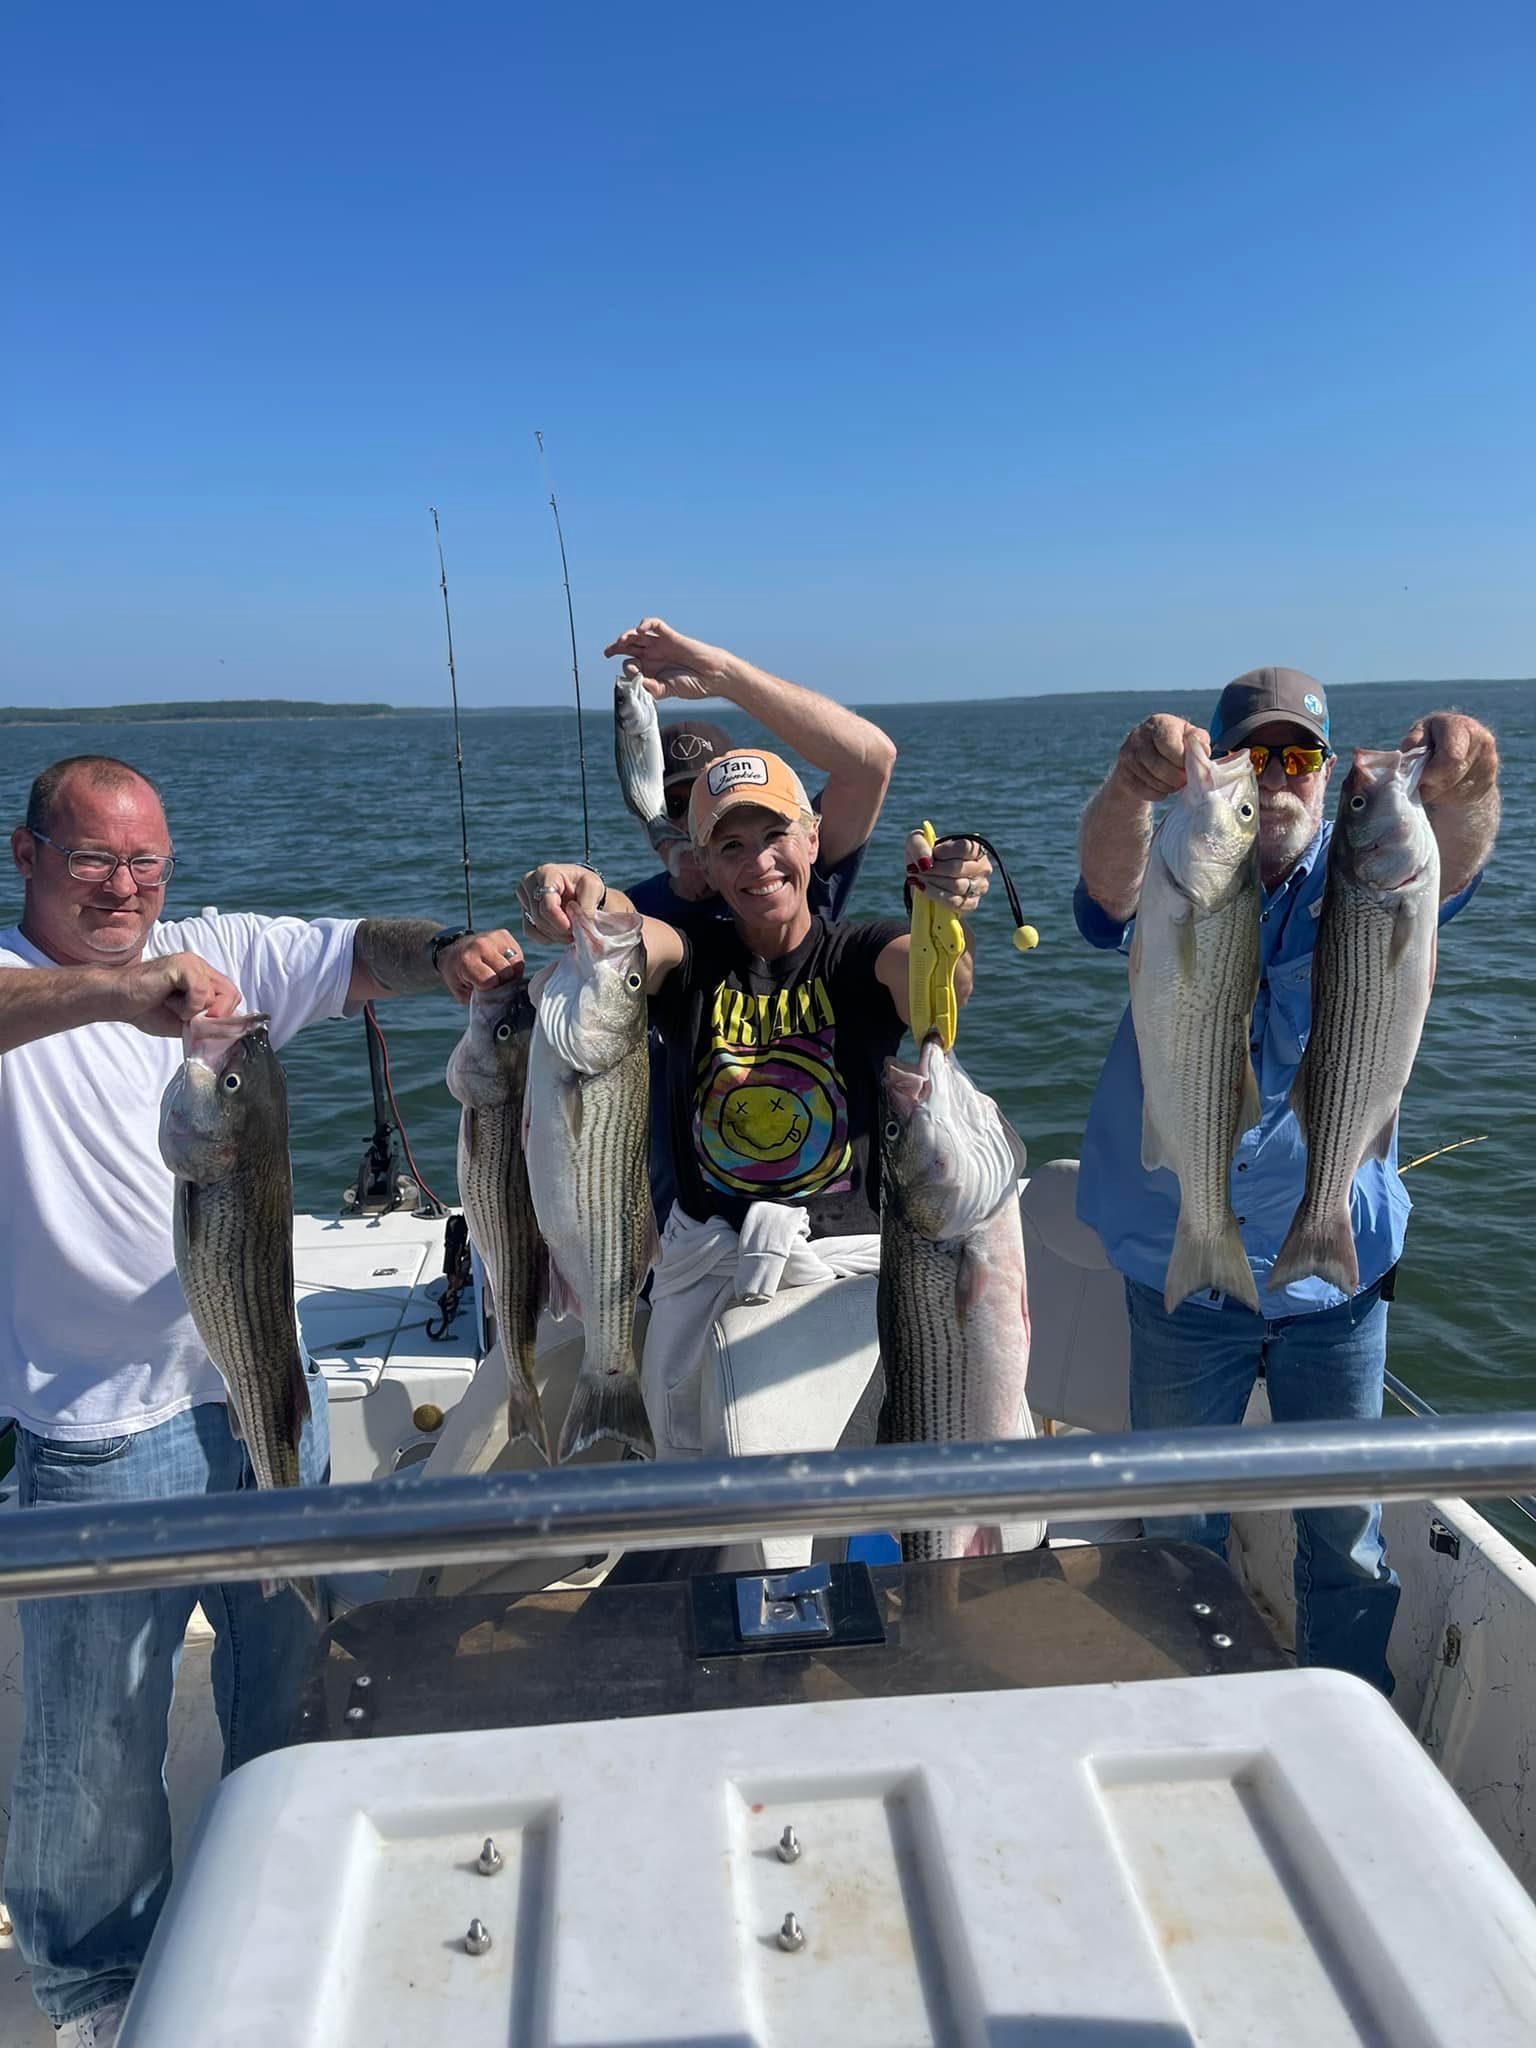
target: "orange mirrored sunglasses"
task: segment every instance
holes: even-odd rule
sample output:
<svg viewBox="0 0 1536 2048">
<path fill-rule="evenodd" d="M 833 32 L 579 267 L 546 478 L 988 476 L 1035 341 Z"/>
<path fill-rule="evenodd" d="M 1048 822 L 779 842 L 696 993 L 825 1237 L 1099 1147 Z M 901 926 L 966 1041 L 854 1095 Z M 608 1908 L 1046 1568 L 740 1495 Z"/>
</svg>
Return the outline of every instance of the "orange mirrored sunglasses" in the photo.
<svg viewBox="0 0 1536 2048">
<path fill-rule="evenodd" d="M 1326 761 L 1332 757 L 1332 750 L 1322 746 L 1287 745 L 1276 750 L 1264 745 L 1255 745 L 1247 748 L 1256 775 L 1262 775 L 1272 754 L 1279 753 L 1287 778 L 1318 773 Z"/>
</svg>

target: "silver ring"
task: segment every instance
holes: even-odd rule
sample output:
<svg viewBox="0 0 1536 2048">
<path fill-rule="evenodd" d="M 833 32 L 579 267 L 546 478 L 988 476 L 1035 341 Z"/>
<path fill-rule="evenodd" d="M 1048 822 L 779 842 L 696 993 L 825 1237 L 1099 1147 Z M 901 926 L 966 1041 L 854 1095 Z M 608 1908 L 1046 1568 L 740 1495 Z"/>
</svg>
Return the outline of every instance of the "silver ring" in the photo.
<svg viewBox="0 0 1536 2048">
<path fill-rule="evenodd" d="M 563 890 L 561 885 L 543 885 L 539 893 L 543 895 L 553 894 L 559 896 L 563 894 Z"/>
<path fill-rule="evenodd" d="M 967 902 L 971 901 L 975 894 L 976 885 L 974 877 L 967 877 L 965 883 L 965 890 L 963 900 Z"/>
<path fill-rule="evenodd" d="M 511 947 L 503 949 L 504 958 L 510 961 L 515 961 L 520 957 L 516 949 Z"/>
</svg>

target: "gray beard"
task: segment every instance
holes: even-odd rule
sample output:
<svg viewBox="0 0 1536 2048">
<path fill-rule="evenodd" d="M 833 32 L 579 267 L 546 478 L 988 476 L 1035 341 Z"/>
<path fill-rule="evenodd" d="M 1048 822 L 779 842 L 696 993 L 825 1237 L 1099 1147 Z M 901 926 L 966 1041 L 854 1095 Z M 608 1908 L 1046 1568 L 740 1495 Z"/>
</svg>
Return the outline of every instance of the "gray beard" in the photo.
<svg viewBox="0 0 1536 2048">
<path fill-rule="evenodd" d="M 1279 792 L 1280 801 L 1272 801 L 1267 807 L 1261 802 L 1260 856 L 1262 869 L 1270 885 L 1284 875 L 1305 850 L 1315 835 L 1320 821 L 1321 805 L 1319 801 L 1317 815 L 1287 792 Z"/>
</svg>

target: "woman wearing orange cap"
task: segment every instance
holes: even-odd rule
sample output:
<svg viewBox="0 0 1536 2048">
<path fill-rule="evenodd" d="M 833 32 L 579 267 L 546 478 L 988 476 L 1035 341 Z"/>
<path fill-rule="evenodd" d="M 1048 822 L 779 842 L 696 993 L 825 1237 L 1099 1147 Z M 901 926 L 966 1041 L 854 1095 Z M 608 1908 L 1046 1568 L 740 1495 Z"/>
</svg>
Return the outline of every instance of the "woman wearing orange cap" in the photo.
<svg viewBox="0 0 1536 2048">
<path fill-rule="evenodd" d="M 690 837 L 731 919 L 686 933 L 651 918 L 643 919 L 653 1020 L 668 1046 L 668 1102 L 678 1194 L 662 1232 L 647 1343 L 646 1396 L 660 1456 L 699 1453 L 698 1376 L 703 1347 L 716 1312 L 735 1297 L 743 1253 L 757 1276 L 792 1285 L 874 1270 L 878 1260 L 875 1132 L 881 1067 L 899 1045 L 908 1020 L 908 927 L 894 920 L 848 923 L 811 911 L 806 900 L 820 829 L 800 778 L 778 755 L 746 748 L 714 759 L 694 783 L 688 814 Z M 630 901 L 583 866 L 546 863 L 526 874 L 518 890 L 530 935 L 556 944 L 570 938 L 570 908 L 627 910 Z M 916 885 L 967 918 L 987 891 L 990 863 L 974 841 L 942 841 L 932 849 L 915 833 L 907 844 L 908 872 Z M 955 974 L 958 1000 L 968 997 L 973 974 L 969 944 Z"/>
</svg>

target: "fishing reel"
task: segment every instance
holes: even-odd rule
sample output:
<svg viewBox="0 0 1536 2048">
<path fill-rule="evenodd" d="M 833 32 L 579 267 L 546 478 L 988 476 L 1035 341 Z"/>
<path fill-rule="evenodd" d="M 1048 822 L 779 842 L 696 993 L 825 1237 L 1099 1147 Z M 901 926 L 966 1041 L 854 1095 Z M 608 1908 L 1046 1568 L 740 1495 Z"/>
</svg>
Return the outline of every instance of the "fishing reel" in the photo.
<svg viewBox="0 0 1536 2048">
<path fill-rule="evenodd" d="M 376 1128 L 362 1157 L 355 1181 L 343 1191 L 342 1210 L 347 1215 L 380 1216 L 394 1213 L 416 1211 L 424 1201 L 417 1184 L 402 1172 L 396 1131 L 390 1124 L 381 1124 Z"/>
<path fill-rule="evenodd" d="M 404 1137 L 390 1079 L 387 1047 L 370 1003 L 364 1003 L 362 1015 L 366 1031 L 375 1126 L 354 1182 L 342 1195 L 343 1214 L 377 1216 L 406 1211 L 417 1215 L 438 1217 L 447 1211 L 422 1181 Z"/>
</svg>

